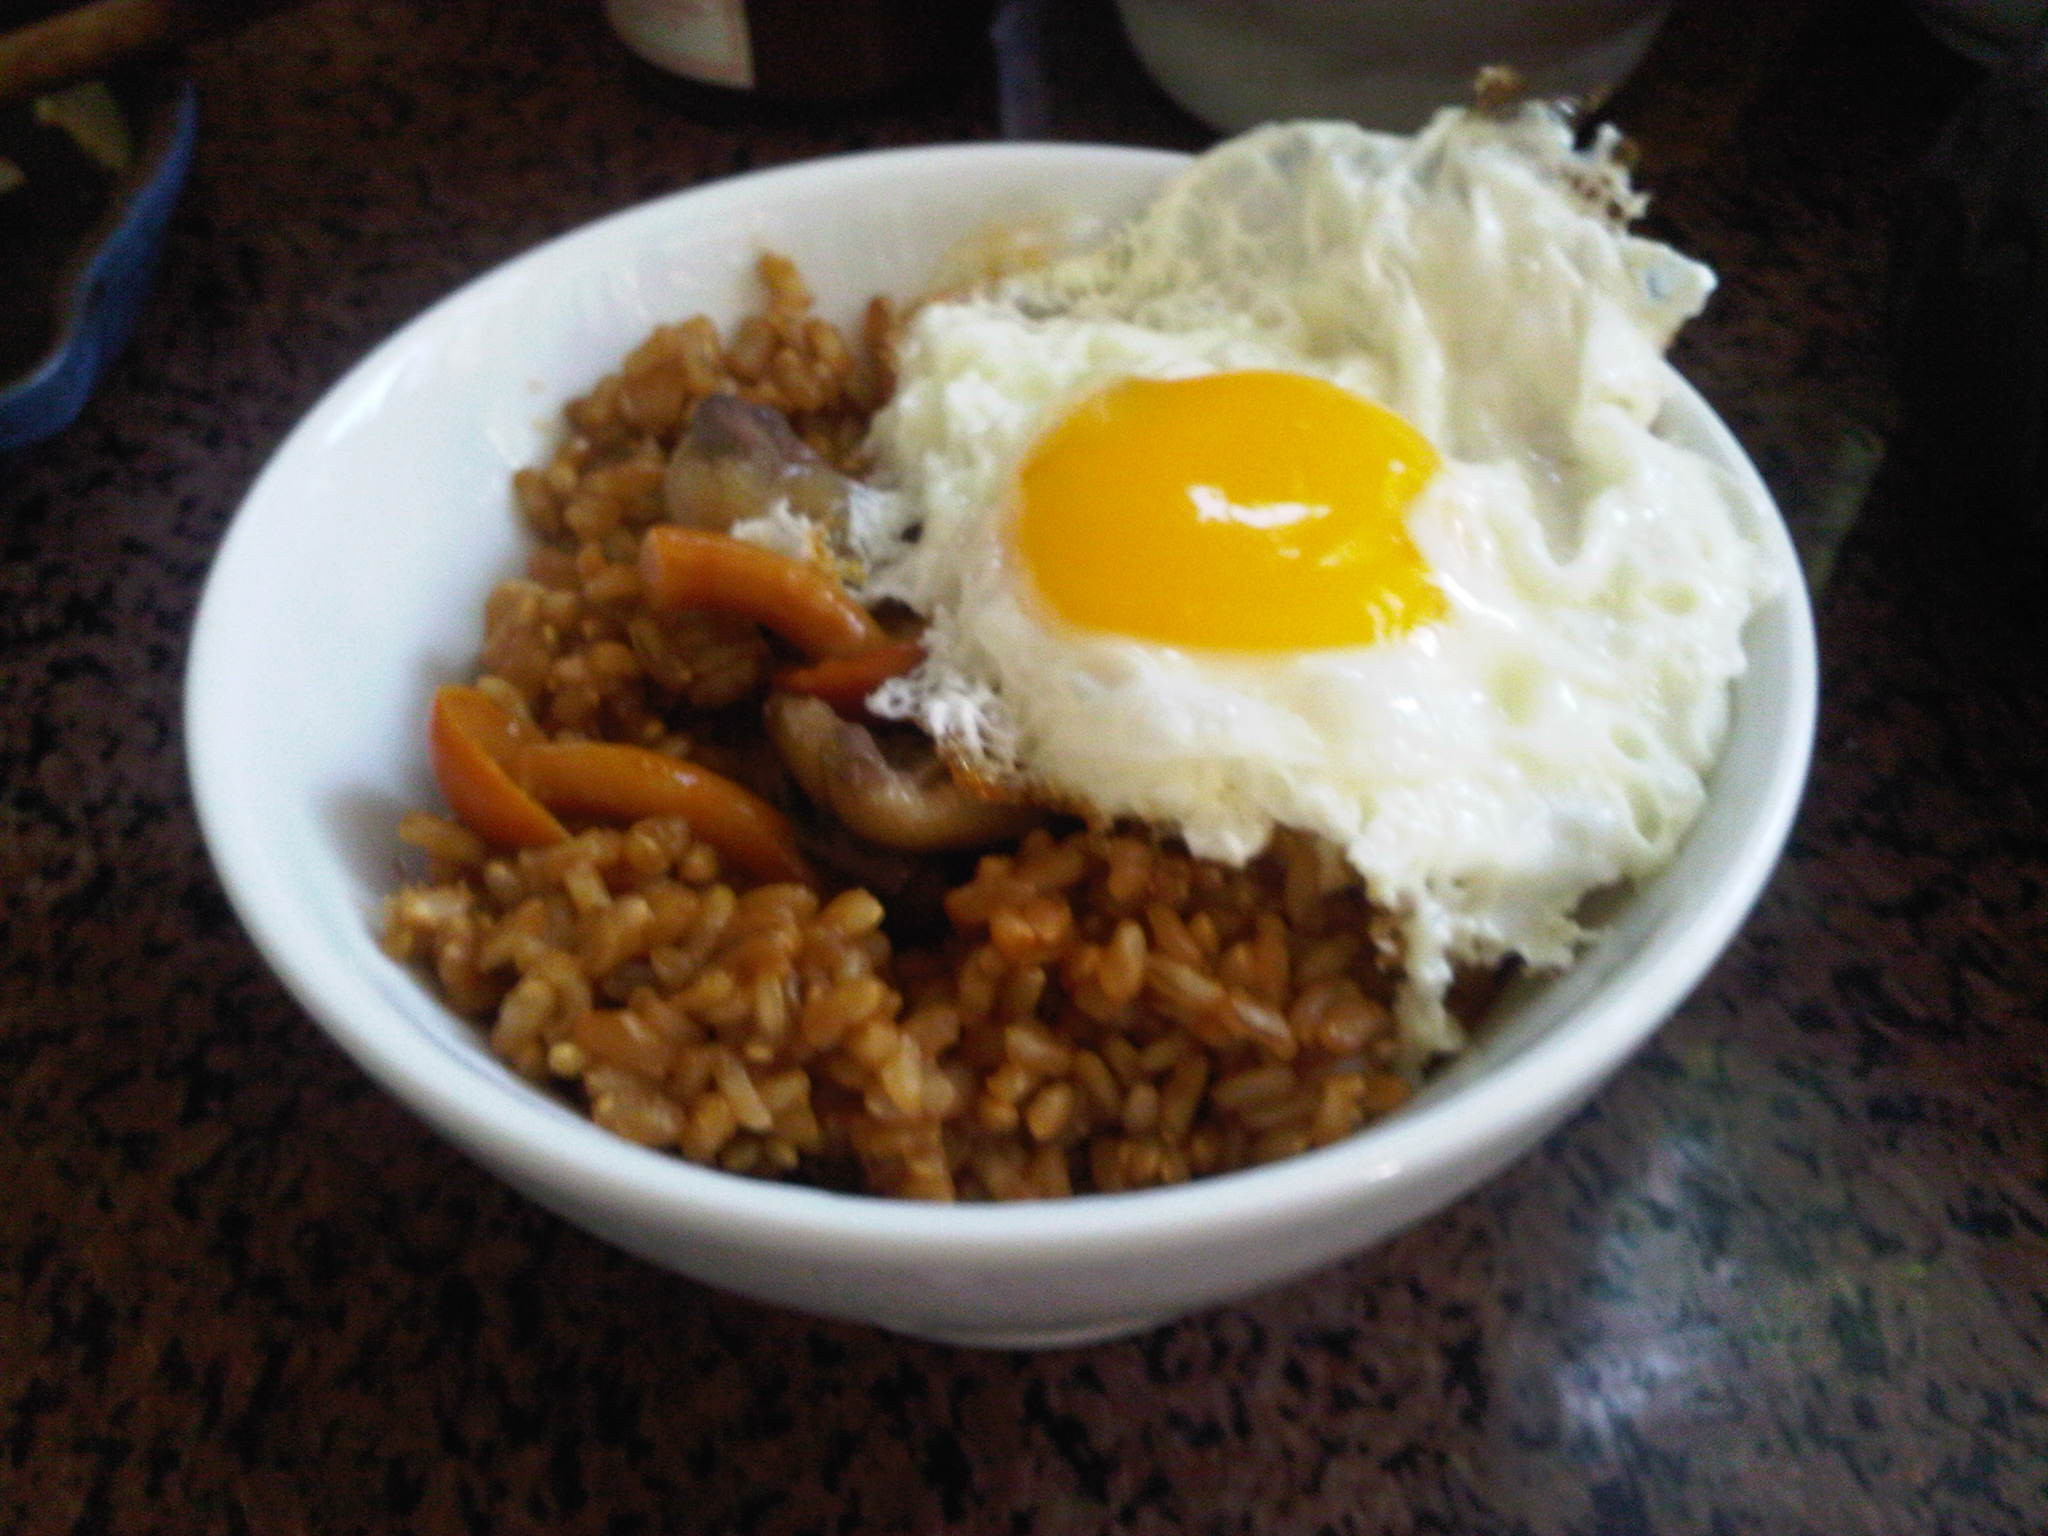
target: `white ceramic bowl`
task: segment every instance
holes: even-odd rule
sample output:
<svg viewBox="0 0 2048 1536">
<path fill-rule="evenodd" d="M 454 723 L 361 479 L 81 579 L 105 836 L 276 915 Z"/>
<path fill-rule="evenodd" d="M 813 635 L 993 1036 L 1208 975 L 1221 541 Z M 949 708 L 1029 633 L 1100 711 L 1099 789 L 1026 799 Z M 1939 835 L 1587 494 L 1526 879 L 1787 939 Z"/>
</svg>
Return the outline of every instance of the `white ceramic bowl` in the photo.
<svg viewBox="0 0 2048 1536">
<path fill-rule="evenodd" d="M 190 658 L 186 733 L 197 807 L 220 876 L 251 936 L 298 1000 L 365 1070 L 476 1159 L 542 1204 L 651 1261 L 752 1297 L 937 1339 L 985 1345 L 1054 1345 L 1122 1334 L 1295 1277 L 1369 1245 L 1439 1208 L 1526 1150 L 1591 1093 L 1682 999 L 1736 931 L 1780 853 L 1809 759 L 1815 671 L 1809 612 L 1792 551 L 1755 471 L 1709 409 L 1688 390 L 1669 403 L 1668 430 L 1730 468 L 1756 499 L 1785 587 L 1749 628 L 1751 667 L 1736 689 L 1732 736 L 1703 817 L 1672 868 L 1621 902 L 1603 935 L 1568 973 L 1513 995 L 1479 1043 L 1387 1122 L 1315 1154 L 1182 1188 L 1054 1202 L 954 1208 L 850 1196 L 729 1176 L 619 1141 L 501 1067 L 477 1034 L 377 947 L 378 906 L 400 867 L 394 825 L 404 808 L 435 803 L 422 732 L 432 686 L 467 674 L 479 643 L 482 597 L 522 556 L 507 476 L 542 450 L 559 404 L 604 374 L 655 322 L 695 312 L 732 315 L 750 298 L 752 263 L 765 246 L 796 257 L 828 314 L 850 319 L 871 291 L 917 292 L 954 242 L 998 220 L 1131 211 L 1179 160 L 1161 152 L 1070 146 L 989 145 L 894 151 L 805 164 L 674 194 L 567 235 L 477 280 L 402 329 L 340 382 L 281 446 L 236 517 L 208 583 Z"/>
</svg>

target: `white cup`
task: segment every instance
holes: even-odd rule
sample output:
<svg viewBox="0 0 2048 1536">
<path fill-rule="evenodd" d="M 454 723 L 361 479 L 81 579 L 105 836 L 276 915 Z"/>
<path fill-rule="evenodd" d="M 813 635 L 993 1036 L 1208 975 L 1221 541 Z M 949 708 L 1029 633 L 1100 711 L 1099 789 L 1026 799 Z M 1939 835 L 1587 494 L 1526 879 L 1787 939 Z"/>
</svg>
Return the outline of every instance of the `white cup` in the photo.
<svg viewBox="0 0 2048 1536">
<path fill-rule="evenodd" d="M 1373 128 L 1405 133 L 1419 126 L 1440 106 L 1469 100 L 1474 75 L 1487 64 L 1513 66 L 1534 94 L 1597 103 L 1641 60 L 1669 6 L 1669 0 L 1117 0 L 1126 31 L 1146 68 L 1182 106 L 1219 129 L 1233 132 L 1270 119 L 1344 117 Z"/>
</svg>

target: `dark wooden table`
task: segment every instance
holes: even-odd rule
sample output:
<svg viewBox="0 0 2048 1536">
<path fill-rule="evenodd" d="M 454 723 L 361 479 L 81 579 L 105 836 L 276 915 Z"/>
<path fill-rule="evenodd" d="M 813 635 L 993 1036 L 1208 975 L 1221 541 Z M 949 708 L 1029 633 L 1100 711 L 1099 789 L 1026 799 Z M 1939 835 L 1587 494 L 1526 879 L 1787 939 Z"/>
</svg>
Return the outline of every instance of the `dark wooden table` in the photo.
<svg viewBox="0 0 2048 1536">
<path fill-rule="evenodd" d="M 1006 10 L 994 59 L 914 99 L 817 119 L 710 122 L 679 107 L 603 31 L 596 4 L 318 0 L 197 50 L 201 156 L 139 338 L 75 429 L 0 462 L 0 1521 L 6 1532 L 1105 1532 L 2027 1532 L 2048 1528 L 2048 831 L 2039 630 L 1973 559 L 1972 533 L 1933 476 L 1898 469 L 1881 303 L 1900 184 L 1972 78 L 1890 4 L 1705 0 L 1682 9 L 1615 111 L 1642 139 L 1656 232 L 1711 260 L 1725 282 L 1679 359 L 1746 441 L 1784 504 L 1818 587 L 1825 692 L 1816 769 L 1787 860 L 1743 935 L 1667 1029 L 1588 1109 L 1513 1170 L 1399 1240 L 1288 1289 L 1124 1343 L 1035 1357 L 962 1353 L 753 1307 L 628 1260 L 512 1196 L 377 1093 L 286 998 L 238 931 L 209 872 L 186 796 L 178 724 L 183 646 L 206 564 L 243 489 L 292 421 L 368 346 L 454 284 L 546 236 L 645 196 L 749 167 L 858 146 L 1016 132 L 1196 145 L 1203 135 L 1142 82 L 1098 0 L 1036 0 Z"/>
</svg>

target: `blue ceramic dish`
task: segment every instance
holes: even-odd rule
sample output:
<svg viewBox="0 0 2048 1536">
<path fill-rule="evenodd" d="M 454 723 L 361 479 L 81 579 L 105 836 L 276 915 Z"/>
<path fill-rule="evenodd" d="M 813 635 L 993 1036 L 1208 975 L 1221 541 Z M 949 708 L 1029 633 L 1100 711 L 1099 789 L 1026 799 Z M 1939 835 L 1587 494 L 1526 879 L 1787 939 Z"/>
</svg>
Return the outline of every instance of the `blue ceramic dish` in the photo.
<svg viewBox="0 0 2048 1536">
<path fill-rule="evenodd" d="M 59 316 L 51 346 L 20 375 L 0 381 L 0 450 L 15 448 L 55 434 L 77 418 L 105 369 L 126 343 L 151 288 L 164 231 L 190 167 L 196 133 L 196 97 L 190 82 L 178 82 L 157 93 L 135 125 L 139 161 L 116 193 L 116 204 L 71 259 L 59 282 Z"/>
</svg>

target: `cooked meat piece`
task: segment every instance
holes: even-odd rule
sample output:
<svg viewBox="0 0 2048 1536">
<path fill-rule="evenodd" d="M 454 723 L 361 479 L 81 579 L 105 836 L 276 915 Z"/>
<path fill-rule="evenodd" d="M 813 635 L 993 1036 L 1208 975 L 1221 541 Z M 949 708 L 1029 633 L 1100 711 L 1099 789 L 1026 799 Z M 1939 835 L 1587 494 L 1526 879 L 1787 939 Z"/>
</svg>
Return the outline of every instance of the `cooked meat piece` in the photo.
<svg viewBox="0 0 2048 1536">
<path fill-rule="evenodd" d="M 849 482 L 801 441 L 780 411 L 730 394 L 713 394 L 699 403 L 669 460 L 664 476 L 663 501 L 669 520 L 684 527 L 725 533 L 736 523 L 766 514 L 778 501 L 822 526 L 833 526 L 843 514 Z"/>
<path fill-rule="evenodd" d="M 765 707 L 768 730 L 788 768 L 808 796 L 860 835 L 882 846 L 913 851 L 971 848 L 1018 836 L 1043 816 L 1036 808 L 984 798 L 956 781 L 927 738 L 907 731 L 898 742 L 895 762 L 885 754 L 872 729 L 843 719 L 824 700 L 775 694 Z"/>
</svg>

